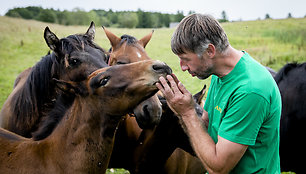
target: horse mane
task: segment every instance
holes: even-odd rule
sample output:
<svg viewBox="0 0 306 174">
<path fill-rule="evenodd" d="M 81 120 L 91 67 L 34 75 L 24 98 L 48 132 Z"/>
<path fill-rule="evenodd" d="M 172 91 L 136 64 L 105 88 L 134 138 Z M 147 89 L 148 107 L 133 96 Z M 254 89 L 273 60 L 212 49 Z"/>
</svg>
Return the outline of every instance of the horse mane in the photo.
<svg viewBox="0 0 306 174">
<path fill-rule="evenodd" d="M 288 63 L 278 71 L 276 75 L 275 74 L 274 78 L 277 84 L 285 78 L 289 71 L 290 71 L 296 68 L 304 65 L 305 67 L 306 63 L 300 64 L 299 64 L 295 62 L 293 63 Z"/>
<path fill-rule="evenodd" d="M 120 45 L 124 43 L 125 42 L 127 42 L 127 44 L 131 45 L 136 43 L 137 41 L 138 40 L 134 37 L 126 34 L 124 35 L 122 35 L 121 38 Z"/>
<path fill-rule="evenodd" d="M 54 85 L 52 81 L 52 75 L 51 71 L 52 71 L 54 65 L 58 67 L 58 63 L 56 59 L 54 53 L 43 57 L 32 69 L 30 73 L 25 82 L 24 87 L 19 90 L 13 98 L 11 106 L 14 114 L 13 121 L 10 123 L 17 123 L 17 125 L 10 125 L 14 131 L 14 127 L 19 127 L 18 123 L 22 123 L 22 125 L 31 125 L 37 121 L 37 118 L 33 118 L 38 116 L 39 110 L 44 104 L 53 91 Z"/>
</svg>

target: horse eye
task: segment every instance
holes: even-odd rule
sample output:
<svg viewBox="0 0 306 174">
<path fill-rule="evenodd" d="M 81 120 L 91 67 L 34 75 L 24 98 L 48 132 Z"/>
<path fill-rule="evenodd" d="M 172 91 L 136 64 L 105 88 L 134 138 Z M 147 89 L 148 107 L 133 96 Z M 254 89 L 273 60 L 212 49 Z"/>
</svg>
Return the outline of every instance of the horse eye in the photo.
<svg viewBox="0 0 306 174">
<path fill-rule="evenodd" d="M 106 77 L 100 80 L 100 86 L 105 86 L 109 80 L 110 79 L 109 75 L 108 77 Z"/>
<path fill-rule="evenodd" d="M 75 58 L 72 59 L 68 62 L 72 65 L 76 65 L 79 64 L 80 60 Z"/>
<path fill-rule="evenodd" d="M 124 64 L 128 64 L 124 62 L 120 62 L 120 61 L 116 63 L 117 65 Z"/>
</svg>

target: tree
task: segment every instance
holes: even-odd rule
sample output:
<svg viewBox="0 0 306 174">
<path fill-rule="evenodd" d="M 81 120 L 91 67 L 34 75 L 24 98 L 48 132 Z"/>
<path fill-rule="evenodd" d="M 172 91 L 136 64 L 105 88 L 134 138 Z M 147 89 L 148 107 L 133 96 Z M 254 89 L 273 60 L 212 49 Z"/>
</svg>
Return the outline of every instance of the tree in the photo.
<svg viewBox="0 0 306 174">
<path fill-rule="evenodd" d="M 127 28 L 135 28 L 137 26 L 138 22 L 138 17 L 136 13 L 134 12 L 123 12 L 118 15 L 118 22 L 120 27 Z"/>
<path fill-rule="evenodd" d="M 288 17 L 286 18 L 292 18 L 292 17 L 291 13 L 288 13 Z"/>
<path fill-rule="evenodd" d="M 137 28 L 152 28 L 153 24 L 151 15 L 150 14 L 152 13 L 142 11 L 141 9 L 138 9 L 137 13 L 138 19 L 138 23 Z"/>
<path fill-rule="evenodd" d="M 179 22 L 185 17 L 183 13 L 183 11 L 177 11 L 177 14 L 175 16 L 175 21 L 173 22 Z"/>
<path fill-rule="evenodd" d="M 37 20 L 45 22 L 54 23 L 56 22 L 56 15 L 53 11 L 49 10 L 42 10 L 37 17 Z"/>
<path fill-rule="evenodd" d="M 265 19 L 271 19 L 269 14 L 266 14 L 265 17 Z"/>
<path fill-rule="evenodd" d="M 223 10 L 221 13 L 221 19 L 219 19 L 219 22 L 228 22 L 228 18 L 226 12 Z"/>
</svg>

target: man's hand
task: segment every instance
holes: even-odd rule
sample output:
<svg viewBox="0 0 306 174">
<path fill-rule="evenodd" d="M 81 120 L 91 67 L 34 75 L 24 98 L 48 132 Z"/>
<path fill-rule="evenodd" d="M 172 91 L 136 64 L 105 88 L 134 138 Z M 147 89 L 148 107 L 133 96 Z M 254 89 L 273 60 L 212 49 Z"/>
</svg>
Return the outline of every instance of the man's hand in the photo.
<svg viewBox="0 0 306 174">
<path fill-rule="evenodd" d="M 169 75 L 166 77 L 169 83 L 169 85 L 167 82 L 165 78 L 161 77 L 159 78 L 160 82 L 160 83 L 155 84 L 158 88 L 164 95 L 170 108 L 178 115 L 184 117 L 190 116 L 194 116 L 195 110 L 195 104 L 191 94 L 183 85 L 177 78 L 173 73 L 171 76 Z"/>
</svg>

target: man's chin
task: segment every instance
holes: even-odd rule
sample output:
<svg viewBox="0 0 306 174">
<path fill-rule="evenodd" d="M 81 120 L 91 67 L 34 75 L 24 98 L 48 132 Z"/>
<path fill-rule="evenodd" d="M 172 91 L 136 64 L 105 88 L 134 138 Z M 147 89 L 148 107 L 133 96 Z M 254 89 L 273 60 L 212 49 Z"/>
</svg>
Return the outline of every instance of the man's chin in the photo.
<svg viewBox="0 0 306 174">
<path fill-rule="evenodd" d="M 203 80 L 207 79 L 210 75 L 208 76 L 199 76 L 197 75 L 196 77 L 201 80 Z"/>
</svg>

